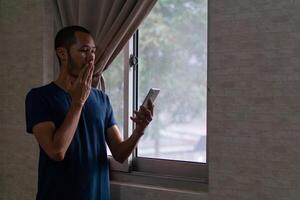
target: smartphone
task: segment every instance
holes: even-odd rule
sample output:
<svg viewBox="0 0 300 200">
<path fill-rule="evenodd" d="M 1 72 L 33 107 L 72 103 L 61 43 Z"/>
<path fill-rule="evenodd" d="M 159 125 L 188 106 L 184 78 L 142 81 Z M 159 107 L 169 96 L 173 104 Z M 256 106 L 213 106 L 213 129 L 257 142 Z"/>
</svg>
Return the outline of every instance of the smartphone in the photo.
<svg viewBox="0 0 300 200">
<path fill-rule="evenodd" d="M 160 91 L 160 89 L 158 88 L 151 88 L 148 93 L 143 102 L 142 105 L 143 106 L 147 108 L 148 108 L 148 100 L 151 100 L 152 104 L 154 102 Z"/>
</svg>

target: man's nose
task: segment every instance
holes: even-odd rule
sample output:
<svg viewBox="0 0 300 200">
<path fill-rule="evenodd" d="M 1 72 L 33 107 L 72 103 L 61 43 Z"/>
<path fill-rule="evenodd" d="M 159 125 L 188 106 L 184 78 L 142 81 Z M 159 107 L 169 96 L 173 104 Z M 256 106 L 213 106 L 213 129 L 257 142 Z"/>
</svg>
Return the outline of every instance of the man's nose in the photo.
<svg viewBox="0 0 300 200">
<path fill-rule="evenodd" d="M 90 51 L 87 55 L 87 62 L 93 62 L 95 59 L 95 54 L 91 52 Z"/>
</svg>

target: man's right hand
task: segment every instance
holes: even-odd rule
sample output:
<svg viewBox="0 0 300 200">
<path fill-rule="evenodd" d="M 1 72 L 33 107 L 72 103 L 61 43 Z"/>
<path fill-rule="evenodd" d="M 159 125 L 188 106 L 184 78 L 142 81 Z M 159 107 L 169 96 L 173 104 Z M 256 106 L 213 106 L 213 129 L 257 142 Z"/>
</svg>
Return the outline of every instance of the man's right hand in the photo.
<svg viewBox="0 0 300 200">
<path fill-rule="evenodd" d="M 94 67 L 94 65 L 89 63 L 84 66 L 80 72 L 78 77 L 77 78 L 73 83 L 70 80 L 69 83 L 68 90 L 71 96 L 72 102 L 73 105 L 76 106 L 83 107 L 84 104 L 90 93 L 91 88 L 92 78 Z"/>
<path fill-rule="evenodd" d="M 72 82 L 71 78 L 69 77 L 67 88 L 72 100 L 71 106 L 63 122 L 59 127 L 55 127 L 55 123 L 51 121 L 47 121 L 36 124 L 33 128 L 33 132 L 38 142 L 43 149 L 51 159 L 56 161 L 60 161 L 64 160 L 65 154 L 73 138 L 77 128 L 81 113 L 81 110 L 84 104 L 90 93 L 91 88 L 92 76 L 94 68 L 93 64 L 89 64 L 84 66 L 76 80 Z"/>
</svg>

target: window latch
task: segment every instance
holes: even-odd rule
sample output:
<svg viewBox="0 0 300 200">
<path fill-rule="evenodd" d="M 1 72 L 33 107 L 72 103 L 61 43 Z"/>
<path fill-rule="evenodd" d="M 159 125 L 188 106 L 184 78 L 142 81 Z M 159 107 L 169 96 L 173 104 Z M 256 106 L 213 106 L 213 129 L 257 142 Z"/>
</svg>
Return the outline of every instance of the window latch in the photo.
<svg viewBox="0 0 300 200">
<path fill-rule="evenodd" d="M 131 67 L 135 67 L 138 63 L 138 58 L 132 54 L 131 53 L 129 60 L 129 66 Z"/>
</svg>

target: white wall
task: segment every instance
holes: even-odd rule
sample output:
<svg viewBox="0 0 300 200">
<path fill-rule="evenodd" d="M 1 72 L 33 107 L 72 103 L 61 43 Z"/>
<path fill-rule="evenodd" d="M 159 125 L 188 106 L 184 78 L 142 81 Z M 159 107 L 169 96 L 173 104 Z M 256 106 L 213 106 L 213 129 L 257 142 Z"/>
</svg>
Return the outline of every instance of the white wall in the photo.
<svg viewBox="0 0 300 200">
<path fill-rule="evenodd" d="M 29 89 L 33 87 L 49 81 L 52 77 L 51 58 L 52 51 L 46 50 L 45 45 L 51 48 L 52 38 L 48 38 L 47 34 L 52 33 L 50 28 L 51 21 L 48 17 L 51 13 L 44 12 L 50 8 L 44 9 L 47 1 L 33 0 L 1 0 L 0 3 L 0 92 L 0 190 L 0 200 L 14 200 L 16 199 L 29 200 L 35 199 L 37 174 L 37 168 L 38 148 L 33 137 L 25 133 L 25 103 L 25 96 Z"/>
<path fill-rule="evenodd" d="M 229 0 L 224 1 L 209 0 L 209 85 L 210 90 L 208 110 L 209 179 L 209 199 L 216 200 L 267 200 L 300 199 L 300 83 L 300 33 L 300 0 L 241 0 L 237 1 Z"/>
</svg>

